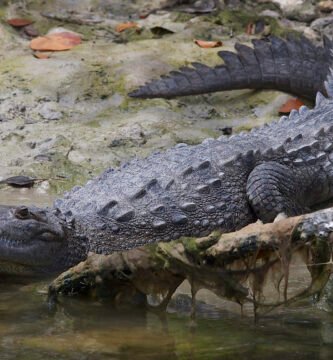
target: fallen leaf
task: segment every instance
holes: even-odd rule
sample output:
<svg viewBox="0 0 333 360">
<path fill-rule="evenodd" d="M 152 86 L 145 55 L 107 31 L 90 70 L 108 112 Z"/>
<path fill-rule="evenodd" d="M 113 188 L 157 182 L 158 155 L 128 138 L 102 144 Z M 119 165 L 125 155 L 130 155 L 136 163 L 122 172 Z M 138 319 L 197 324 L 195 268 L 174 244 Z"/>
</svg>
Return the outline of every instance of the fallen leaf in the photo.
<svg viewBox="0 0 333 360">
<path fill-rule="evenodd" d="M 147 13 L 143 13 L 139 14 L 139 18 L 142 19 L 146 19 L 150 14 L 148 11 Z"/>
<path fill-rule="evenodd" d="M 248 35 L 253 35 L 254 33 L 254 27 L 255 27 L 253 23 L 251 22 L 247 24 L 245 32 Z"/>
<path fill-rule="evenodd" d="M 281 114 L 288 114 L 294 109 L 298 110 L 300 107 L 304 105 L 304 103 L 300 100 L 297 98 L 293 98 L 291 99 L 290 99 L 280 107 L 279 112 Z"/>
<path fill-rule="evenodd" d="M 81 36 L 68 32 L 61 32 L 35 38 L 30 42 L 30 46 L 33 50 L 44 51 L 59 51 L 68 50 L 81 43 Z"/>
<path fill-rule="evenodd" d="M 261 20 L 259 20 L 254 23 L 253 22 L 249 22 L 246 27 L 245 33 L 248 35 L 252 35 L 264 33 L 268 31 L 269 31 L 269 27 L 265 25 L 265 22 Z"/>
<path fill-rule="evenodd" d="M 223 45 L 222 41 L 210 41 L 198 40 L 194 40 L 195 44 L 202 48 L 212 48 L 219 47 Z"/>
<path fill-rule="evenodd" d="M 39 59 L 48 59 L 50 57 L 49 54 L 42 52 L 36 52 L 32 55 L 35 55 L 33 56 Z"/>
<path fill-rule="evenodd" d="M 116 31 L 118 32 L 122 32 L 127 29 L 132 28 L 139 28 L 139 25 L 137 23 L 133 22 L 128 22 L 124 23 L 121 23 L 116 26 Z"/>
<path fill-rule="evenodd" d="M 14 27 L 23 27 L 29 25 L 33 23 L 34 22 L 28 19 L 18 18 L 11 18 L 13 19 L 8 19 L 7 22 L 10 25 Z"/>
</svg>

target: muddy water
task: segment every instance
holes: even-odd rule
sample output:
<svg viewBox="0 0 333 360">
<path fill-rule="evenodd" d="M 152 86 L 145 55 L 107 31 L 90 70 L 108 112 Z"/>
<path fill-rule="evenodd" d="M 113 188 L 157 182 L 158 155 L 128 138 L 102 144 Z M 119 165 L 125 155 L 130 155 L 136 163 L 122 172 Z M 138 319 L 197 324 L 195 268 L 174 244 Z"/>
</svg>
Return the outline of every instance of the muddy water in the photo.
<svg viewBox="0 0 333 360">
<path fill-rule="evenodd" d="M 34 205 L 43 207 L 51 205 L 56 196 L 49 195 L 48 188 L 48 182 L 43 182 L 40 186 L 29 189 L 25 188 L 19 189 L 7 187 L 3 187 L 0 191 L 0 205 Z"/>
<path fill-rule="evenodd" d="M 190 327 L 189 320 L 190 302 L 187 296 L 179 295 L 173 306 L 163 317 L 143 310 L 113 309 L 109 304 L 77 299 L 63 300 L 56 313 L 52 312 L 47 308 L 45 297 L 42 293 L 44 282 L 31 285 L 0 284 L 0 360 L 22 359 L 26 360 L 49 359 L 65 360 L 84 359 L 251 359 L 333 359 L 333 314 L 324 312 L 309 306 L 304 306 L 286 310 L 264 317 L 256 326 L 251 317 L 242 318 L 237 314 L 203 303 L 198 303 L 196 327 Z"/>
<path fill-rule="evenodd" d="M 333 311 L 320 309 L 311 305 L 309 300 L 291 308 L 278 310 L 261 318 L 256 325 L 250 311 L 246 311 L 247 316 L 241 317 L 239 308 L 220 301 L 207 291 L 199 296 L 195 326 L 190 321 L 191 302 L 186 285 L 181 288 L 169 307 L 167 313 L 158 315 L 141 309 L 113 308 L 109 303 L 76 298 L 62 299 L 56 310 L 48 308 L 45 293 L 48 280 L 36 282 L 17 281 L 2 279 L 0 283 L 0 360 L 27 360 L 52 359 L 63 360 L 126 359 L 271 359 L 333 359 Z M 51 203 L 52 199 L 42 186 L 35 189 L 25 190 L 7 189 L 0 192 L 1 203 L 14 204 L 35 204 L 43 206 Z"/>
</svg>

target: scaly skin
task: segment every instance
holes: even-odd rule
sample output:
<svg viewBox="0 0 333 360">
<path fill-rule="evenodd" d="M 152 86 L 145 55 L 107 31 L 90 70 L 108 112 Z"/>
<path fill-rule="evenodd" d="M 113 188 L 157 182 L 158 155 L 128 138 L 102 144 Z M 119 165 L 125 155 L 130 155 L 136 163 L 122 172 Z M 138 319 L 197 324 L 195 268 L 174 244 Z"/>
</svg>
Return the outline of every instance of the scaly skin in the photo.
<svg viewBox="0 0 333 360">
<path fill-rule="evenodd" d="M 61 199 L 57 200 L 51 209 L 1 207 L 0 212 L 0 272 L 19 273 L 50 273 L 59 272 L 86 258 L 89 251 L 105 254 L 158 241 L 168 241 L 184 236 L 202 236 L 216 229 L 226 232 L 237 230 L 259 218 L 266 222 L 271 221 L 281 212 L 289 216 L 307 212 L 311 207 L 333 198 L 333 122 L 333 101 L 318 93 L 315 108 L 311 111 L 305 107 L 291 113 L 290 117 L 283 117 L 278 121 L 243 134 L 206 140 L 201 145 L 191 146 L 182 143 L 165 152 L 153 154 L 146 159 L 133 161 L 116 169 L 109 169 L 83 187 L 75 187 Z M 325 90 L 332 97 L 331 85 L 333 79 L 329 75 Z"/>
<path fill-rule="evenodd" d="M 179 96 L 200 94 L 219 91 L 249 88 L 250 89 L 276 89 L 313 99 L 318 91 L 326 95 L 326 90 L 324 86 L 324 81 L 328 74 L 332 58 L 332 41 L 325 37 L 323 47 L 313 45 L 310 41 L 303 37 L 299 40 L 290 37 L 288 41 L 272 36 L 264 40 L 253 40 L 253 48 L 238 43 L 234 46 L 237 52 L 221 51 L 217 53 L 224 61 L 224 65 L 219 65 L 213 68 L 199 63 L 193 63 L 191 67 L 184 67 L 165 76 L 160 79 L 153 80 L 131 92 L 128 96 L 139 98 L 173 98 Z"/>
</svg>

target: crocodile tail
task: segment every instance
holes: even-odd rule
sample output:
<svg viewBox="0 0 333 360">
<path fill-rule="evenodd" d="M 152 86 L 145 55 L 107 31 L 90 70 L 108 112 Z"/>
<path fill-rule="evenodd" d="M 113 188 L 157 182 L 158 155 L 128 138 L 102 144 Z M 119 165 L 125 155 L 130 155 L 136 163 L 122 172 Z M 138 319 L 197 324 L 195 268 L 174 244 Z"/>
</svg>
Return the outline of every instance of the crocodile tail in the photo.
<svg viewBox="0 0 333 360">
<path fill-rule="evenodd" d="M 271 36 L 266 39 L 253 40 L 253 48 L 236 42 L 235 48 L 237 52 L 221 51 L 217 54 L 224 60 L 224 65 L 211 67 L 198 63 L 193 63 L 191 67 L 183 67 L 176 71 L 171 72 L 168 76 L 164 76 L 159 79 L 151 81 L 129 93 L 129 96 L 139 98 L 171 98 L 179 96 L 200 94 L 225 90 L 244 89 L 275 89 L 314 99 L 317 90 L 328 95 L 327 87 L 324 83 L 330 71 L 329 67 L 332 56 L 331 52 L 333 42 L 326 37 L 322 46 L 316 46 L 304 37 L 298 39 L 290 37 L 286 41 L 274 36 Z M 333 83 L 331 82 L 332 91 L 333 93 Z"/>
</svg>

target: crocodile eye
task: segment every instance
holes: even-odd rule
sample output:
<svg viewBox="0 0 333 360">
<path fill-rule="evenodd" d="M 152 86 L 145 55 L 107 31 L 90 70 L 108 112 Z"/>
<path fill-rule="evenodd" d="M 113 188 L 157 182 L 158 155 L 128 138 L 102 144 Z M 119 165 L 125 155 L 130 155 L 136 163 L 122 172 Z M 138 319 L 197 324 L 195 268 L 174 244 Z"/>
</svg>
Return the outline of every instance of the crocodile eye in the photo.
<svg viewBox="0 0 333 360">
<path fill-rule="evenodd" d="M 23 206 L 16 208 L 14 212 L 14 216 L 19 219 L 26 219 L 30 217 L 30 213 L 28 208 L 26 206 Z"/>
</svg>

